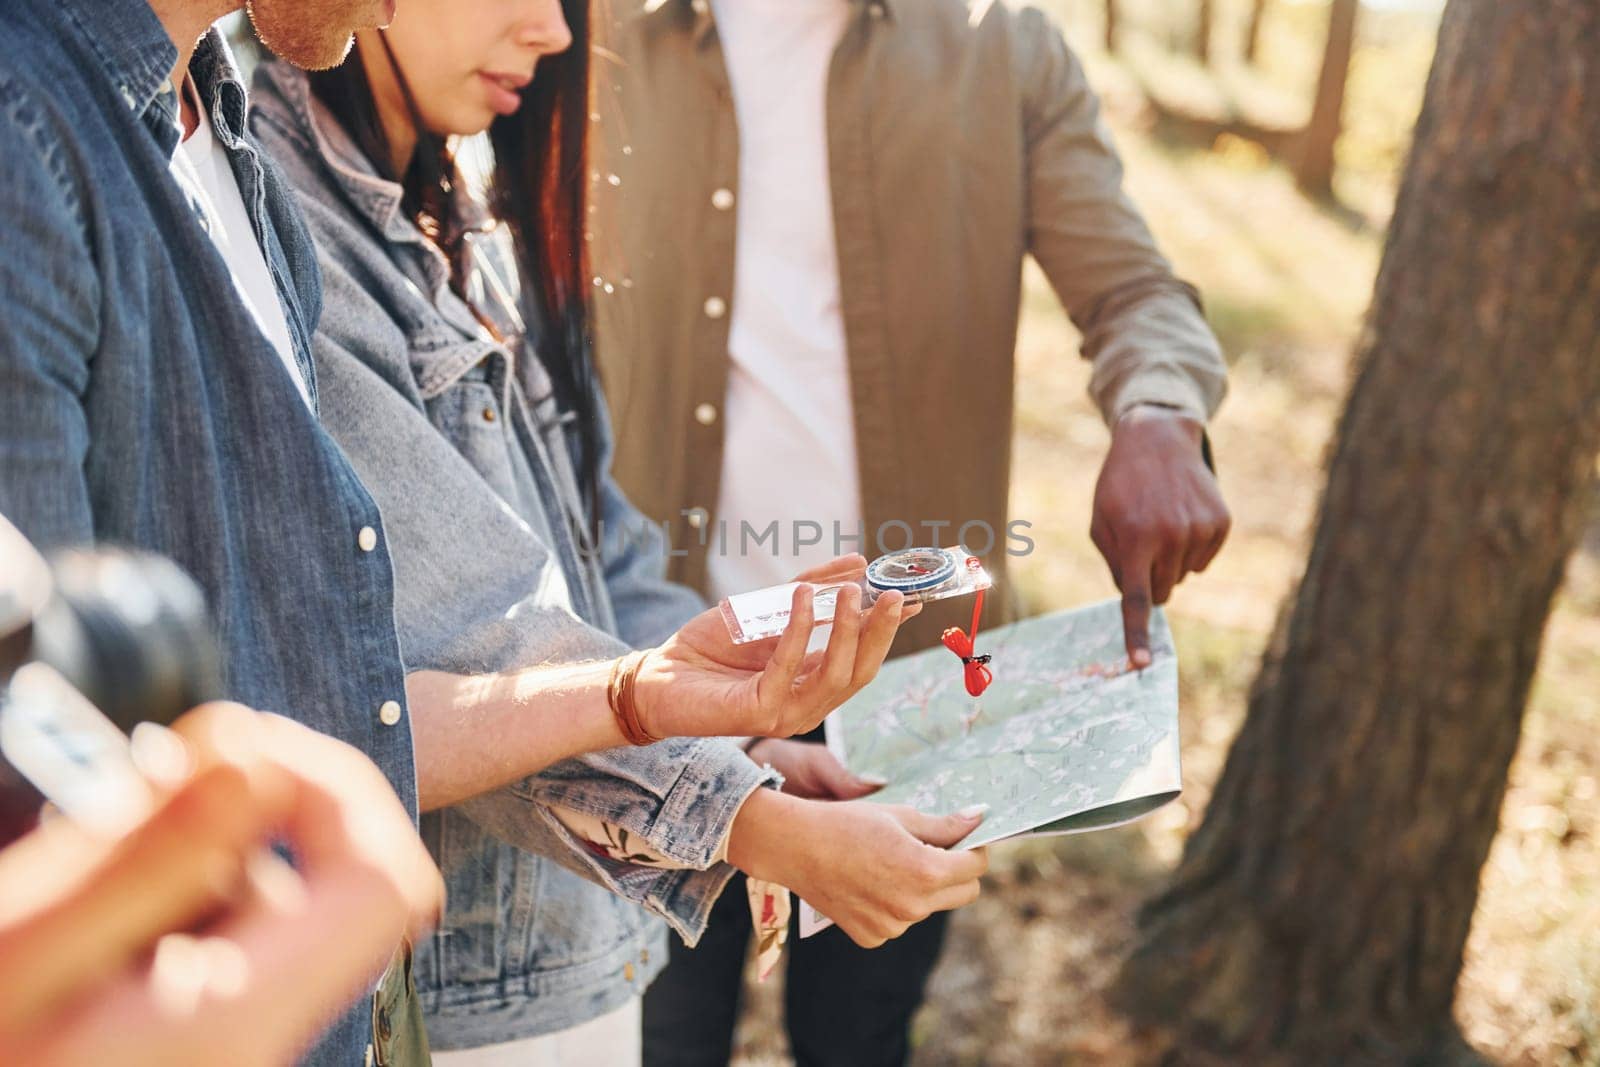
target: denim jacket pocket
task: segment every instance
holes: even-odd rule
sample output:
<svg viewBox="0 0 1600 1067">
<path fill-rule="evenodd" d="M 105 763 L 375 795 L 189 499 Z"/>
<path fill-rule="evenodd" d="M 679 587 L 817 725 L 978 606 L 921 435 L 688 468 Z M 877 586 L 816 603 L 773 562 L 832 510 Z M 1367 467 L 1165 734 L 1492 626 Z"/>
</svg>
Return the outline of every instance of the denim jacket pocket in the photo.
<svg viewBox="0 0 1600 1067">
<path fill-rule="evenodd" d="M 620 945 L 636 941 L 647 924 L 655 921 L 643 908 L 551 862 L 539 862 L 534 883 L 534 920 L 523 928 L 508 932 L 526 949 L 529 965 L 524 968 L 529 975 L 590 963 L 614 953 Z"/>
<path fill-rule="evenodd" d="M 424 834 L 446 876 L 449 906 L 433 939 L 432 975 L 425 972 L 419 978 L 430 989 L 455 989 L 465 996 L 504 996 L 509 983 L 522 984 L 538 976 L 591 963 L 638 939 L 652 919 L 643 908 L 545 859 L 506 844 L 458 810 L 450 809 L 424 818 Z"/>
<path fill-rule="evenodd" d="M 512 451 L 514 439 L 508 432 L 500 393 L 481 371 L 475 369 L 423 402 L 428 418 L 440 434 L 452 444 L 479 476 L 505 501 L 517 504 L 517 480 Z"/>
<path fill-rule="evenodd" d="M 434 983 L 498 983 L 507 976 L 503 923 L 508 895 L 519 888 L 531 895 L 531 878 L 518 883 L 520 860 L 532 858 L 505 847 L 460 813 L 449 809 L 424 819 L 424 837 L 433 848 L 439 866 L 445 877 L 448 906 L 443 921 L 433 935 L 438 972 Z"/>
</svg>

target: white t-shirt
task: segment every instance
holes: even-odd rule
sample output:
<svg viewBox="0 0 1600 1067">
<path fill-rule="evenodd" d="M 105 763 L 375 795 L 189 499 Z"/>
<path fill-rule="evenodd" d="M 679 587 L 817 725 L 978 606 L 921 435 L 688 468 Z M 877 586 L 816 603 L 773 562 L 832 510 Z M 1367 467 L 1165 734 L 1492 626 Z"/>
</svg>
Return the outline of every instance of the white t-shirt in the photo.
<svg viewBox="0 0 1600 1067">
<path fill-rule="evenodd" d="M 271 276 L 229 161 L 226 148 L 216 139 L 208 114 L 190 78 L 185 79 L 184 88 L 199 116 L 195 131 L 174 149 L 170 171 L 198 208 L 209 235 L 229 268 L 236 291 L 279 356 L 305 402 L 310 405 L 309 391 L 295 357 L 287 323 Z"/>
<path fill-rule="evenodd" d="M 795 572 L 834 556 L 834 523 L 846 537 L 861 533 L 861 508 L 850 378 L 841 309 L 827 148 L 826 85 L 830 60 L 851 15 L 851 0 L 711 0 L 739 124 L 739 153 L 735 273 L 729 339 L 730 371 L 724 407 L 724 455 L 715 517 L 726 537 L 725 550 L 711 529 L 708 580 L 713 597 L 788 581 Z M 759 536 L 774 519 L 779 523 L 777 557 L 771 541 L 741 543 L 741 520 Z M 797 520 L 821 526 L 821 542 L 795 553 Z M 847 542 L 844 550 L 870 553 L 871 531 L 866 542 Z M 807 526 L 798 535 L 810 540 L 817 532 Z"/>
</svg>

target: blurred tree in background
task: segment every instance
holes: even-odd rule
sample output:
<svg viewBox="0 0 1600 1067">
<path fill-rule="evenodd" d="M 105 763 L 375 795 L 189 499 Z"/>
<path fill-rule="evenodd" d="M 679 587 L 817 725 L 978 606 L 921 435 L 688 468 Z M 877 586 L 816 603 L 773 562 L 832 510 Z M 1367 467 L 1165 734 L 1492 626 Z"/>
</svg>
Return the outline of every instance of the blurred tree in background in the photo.
<svg viewBox="0 0 1600 1067">
<path fill-rule="evenodd" d="M 1214 1054 L 1231 1063 L 1454 1063 L 1477 1059 L 1459 1037 L 1451 1009 L 1484 861 L 1493 838 L 1552 599 L 1584 522 L 1600 441 L 1600 0 L 1451 0 L 1363 339 L 1304 578 L 1283 616 L 1211 804 L 1169 885 L 1141 913 L 1140 939 L 1115 988 L 1121 1009 L 1177 1038 L 1184 1063 Z"/>
<path fill-rule="evenodd" d="M 1249 140 L 1290 167 L 1301 190 L 1316 200 L 1333 201 L 1338 146 L 1345 131 L 1344 117 L 1351 67 L 1357 51 L 1357 31 L 1361 0 L 1328 0 L 1326 22 L 1321 34 L 1316 82 L 1286 110 L 1281 100 L 1263 101 L 1270 93 L 1258 67 L 1268 0 L 1236 0 L 1222 5 L 1213 0 L 1195 0 L 1191 21 L 1173 38 L 1186 43 L 1177 50 L 1193 69 L 1177 72 L 1142 69 L 1144 92 L 1165 120 L 1185 129 L 1189 138 L 1206 142 L 1224 134 Z M 1126 55 L 1129 27 L 1140 23 L 1145 36 L 1160 37 L 1162 16 L 1144 7 L 1144 20 L 1126 14 L 1121 0 L 1104 0 L 1107 52 L 1117 43 Z M 1237 50 L 1218 46 L 1217 26 L 1234 28 L 1239 35 Z"/>
<path fill-rule="evenodd" d="M 1356 23 L 1361 0 L 1332 0 L 1324 53 L 1309 119 L 1295 146 L 1294 173 L 1299 187 L 1312 196 L 1325 199 L 1332 198 L 1337 145 L 1343 126 L 1343 113 L 1350 65 L 1354 50 Z"/>
<path fill-rule="evenodd" d="M 1194 50 L 1197 61 L 1203 65 L 1209 65 L 1212 55 L 1212 32 L 1215 19 L 1214 0 L 1198 0 L 1194 38 Z"/>
<path fill-rule="evenodd" d="M 1247 22 L 1242 54 L 1246 62 L 1254 63 L 1257 58 L 1262 27 L 1267 7 L 1267 0 L 1252 0 L 1250 14 Z"/>
</svg>

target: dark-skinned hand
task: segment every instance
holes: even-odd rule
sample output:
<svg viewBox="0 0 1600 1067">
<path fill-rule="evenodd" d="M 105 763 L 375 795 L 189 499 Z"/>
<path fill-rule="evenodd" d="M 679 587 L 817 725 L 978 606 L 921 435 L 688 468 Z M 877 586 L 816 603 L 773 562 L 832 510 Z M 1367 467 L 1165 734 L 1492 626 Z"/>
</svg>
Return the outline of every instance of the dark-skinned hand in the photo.
<svg viewBox="0 0 1600 1067">
<path fill-rule="evenodd" d="M 1175 410 L 1142 404 L 1127 411 L 1113 428 L 1112 443 L 1096 485 L 1090 536 L 1108 564 L 1122 598 L 1125 638 L 1130 666 L 1140 670 L 1151 663 L 1148 628 L 1152 605 L 1166 604 L 1173 590 L 1187 574 L 1203 572 L 1220 550 L 1231 528 L 1231 517 L 1216 479 L 1202 457 L 1203 424 Z"/>
</svg>

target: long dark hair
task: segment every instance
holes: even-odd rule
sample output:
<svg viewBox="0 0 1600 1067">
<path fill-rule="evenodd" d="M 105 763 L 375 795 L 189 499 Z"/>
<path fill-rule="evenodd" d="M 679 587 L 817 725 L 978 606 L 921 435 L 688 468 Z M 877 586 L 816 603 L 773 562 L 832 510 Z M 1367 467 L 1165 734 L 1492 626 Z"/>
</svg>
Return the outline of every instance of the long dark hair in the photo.
<svg viewBox="0 0 1600 1067">
<path fill-rule="evenodd" d="M 588 159 L 590 36 L 589 0 L 561 0 L 573 44 L 559 55 L 541 58 L 531 83 L 522 90 L 523 104 L 513 115 L 496 117 L 488 131 L 494 157 L 489 206 L 495 217 L 509 226 L 516 248 L 524 290 L 539 325 L 538 356 L 552 379 L 558 406 L 573 416 L 578 438 L 577 470 L 586 514 L 579 521 L 598 542 L 599 430 L 598 391 L 590 341 L 585 224 Z M 362 58 L 356 53 L 339 67 L 309 75 L 313 92 L 338 120 L 381 175 L 403 186 L 403 207 L 451 262 L 452 286 L 463 296 L 462 234 L 452 207 L 458 173 L 446 140 L 423 127 L 407 81 L 385 39 L 380 37 L 417 131 L 417 148 L 404 175 L 393 174 L 392 155 Z"/>
</svg>

